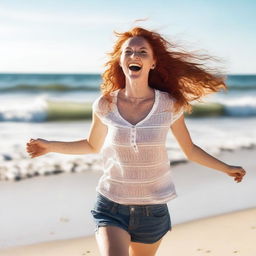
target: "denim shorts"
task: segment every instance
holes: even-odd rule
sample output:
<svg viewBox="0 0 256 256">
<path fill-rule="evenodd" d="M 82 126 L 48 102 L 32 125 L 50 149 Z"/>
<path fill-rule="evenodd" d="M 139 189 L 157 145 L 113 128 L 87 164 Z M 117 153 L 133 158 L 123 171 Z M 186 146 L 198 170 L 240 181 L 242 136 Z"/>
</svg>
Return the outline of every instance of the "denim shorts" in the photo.
<svg viewBox="0 0 256 256">
<path fill-rule="evenodd" d="M 110 200 L 104 196 L 98 193 L 96 202 L 94 206 L 93 210 L 91 210 L 96 227 L 95 232 L 97 232 L 99 227 L 108 226 L 116 226 L 121 228 L 125 230 L 130 234 L 132 242 L 138 242 L 148 244 L 154 243 L 161 239 L 167 232 L 171 230 L 171 221 L 169 212 L 167 204 L 160 204 L 138 205 L 126 205 L 117 203 Z"/>
</svg>

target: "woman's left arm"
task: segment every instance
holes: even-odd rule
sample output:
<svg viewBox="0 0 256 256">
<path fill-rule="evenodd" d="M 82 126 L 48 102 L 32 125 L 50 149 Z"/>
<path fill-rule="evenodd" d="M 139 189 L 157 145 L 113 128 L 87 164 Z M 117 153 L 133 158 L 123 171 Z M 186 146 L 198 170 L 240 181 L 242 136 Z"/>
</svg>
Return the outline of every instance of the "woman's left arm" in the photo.
<svg viewBox="0 0 256 256">
<path fill-rule="evenodd" d="M 240 166 L 235 166 L 229 165 L 217 159 L 206 152 L 198 146 L 194 144 L 191 138 L 188 130 L 185 123 L 183 113 L 180 118 L 175 121 L 171 126 L 171 130 L 181 148 L 189 160 L 197 163 L 223 172 L 234 178 L 235 182 L 242 182 L 243 177 L 246 173 L 244 169 Z"/>
</svg>

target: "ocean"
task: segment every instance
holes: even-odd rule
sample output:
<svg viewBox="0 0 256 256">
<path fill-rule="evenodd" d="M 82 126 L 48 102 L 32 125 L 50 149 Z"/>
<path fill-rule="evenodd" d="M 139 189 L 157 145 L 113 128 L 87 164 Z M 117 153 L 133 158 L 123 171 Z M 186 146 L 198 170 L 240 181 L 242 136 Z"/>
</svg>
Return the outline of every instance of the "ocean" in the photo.
<svg viewBox="0 0 256 256">
<path fill-rule="evenodd" d="M 60 120 L 79 119 L 84 119 L 79 113 L 85 111 L 86 105 L 81 103 L 91 103 L 99 94 L 99 86 L 101 82 L 101 76 L 98 74 L 0 74 L 0 122 L 12 121 L 13 122 L 40 122 Z M 252 117 L 256 116 L 256 75 L 229 75 L 227 80 L 228 88 L 228 92 L 220 92 L 207 98 L 208 102 L 214 103 L 206 115 L 237 117 Z M 72 115 L 62 116 L 61 110 L 64 108 L 67 113 L 72 109 Z M 204 111 L 200 111 L 199 113 L 195 113 L 195 117 L 204 115 Z"/>
<path fill-rule="evenodd" d="M 26 144 L 30 138 L 43 138 L 48 140 L 69 141 L 80 140 L 87 137 L 91 123 L 91 104 L 100 94 L 99 86 L 101 82 L 100 74 L 0 74 L 0 202 L 1 206 L 0 233 L 0 248 L 54 240 L 74 238 L 93 234 L 94 226 L 90 211 L 95 199 L 95 190 L 98 180 L 102 174 L 100 154 L 80 155 L 68 155 L 52 153 L 37 158 L 31 159 L 26 151 Z M 220 159 L 227 159 L 227 163 L 237 165 L 253 162 L 253 156 L 256 143 L 256 75 L 228 75 L 228 91 L 213 94 L 205 98 L 204 102 L 196 109 L 192 115 L 186 115 L 185 121 L 193 142 L 212 155 Z M 241 184 L 236 184 L 231 177 L 199 165 L 195 163 L 183 165 L 187 160 L 171 131 L 167 137 L 166 145 L 171 166 L 176 165 L 173 172 L 175 184 L 178 194 L 178 200 L 172 200 L 169 205 L 173 225 L 196 219 L 255 206 L 255 198 L 250 196 L 253 192 L 255 177 L 255 172 L 245 169 L 248 173 Z M 248 149 L 241 151 L 233 152 L 242 148 Z"/>
<path fill-rule="evenodd" d="M 91 117 L 91 104 L 100 94 L 99 88 L 101 81 L 101 74 L 0 74 L 0 137 L 1 141 L 0 152 L 0 180 L 19 180 L 36 176 L 54 173 L 86 171 L 97 164 L 99 160 L 97 155 L 79 156 L 52 154 L 39 158 L 35 161 L 30 160 L 25 150 L 25 144 L 31 138 L 42 138 L 50 140 L 58 140 L 67 141 L 83 139 L 87 136 L 90 127 Z M 204 98 L 204 102 L 196 105 L 192 115 L 186 115 L 186 123 L 194 143 L 204 148 L 208 152 L 216 155 L 226 150 L 233 150 L 244 147 L 250 148 L 256 145 L 256 123 L 256 75 L 228 75 L 228 90 L 213 94 Z M 170 159 L 173 164 L 187 160 L 170 132 L 167 139 L 167 148 Z M 76 163 L 77 159 L 82 163 L 79 167 Z M 45 159 L 47 159 L 47 169 L 45 165 Z M 61 165 L 58 163 L 61 158 Z"/>
</svg>

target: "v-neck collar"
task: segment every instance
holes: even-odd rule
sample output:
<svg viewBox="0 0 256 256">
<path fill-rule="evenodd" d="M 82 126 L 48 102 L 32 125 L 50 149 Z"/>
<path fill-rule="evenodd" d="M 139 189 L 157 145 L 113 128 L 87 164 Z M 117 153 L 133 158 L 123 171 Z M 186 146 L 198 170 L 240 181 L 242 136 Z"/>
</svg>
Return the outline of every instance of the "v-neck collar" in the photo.
<svg viewBox="0 0 256 256">
<path fill-rule="evenodd" d="M 128 121 L 124 118 L 122 116 L 119 111 L 117 104 L 117 100 L 118 92 L 121 90 L 119 89 L 113 92 L 114 99 L 113 100 L 114 106 L 114 110 L 118 117 L 128 124 L 130 126 L 134 127 L 139 125 L 143 123 L 150 118 L 156 108 L 158 104 L 159 95 L 159 91 L 157 89 L 153 88 L 154 90 L 154 101 L 153 105 L 147 115 L 141 120 L 135 124 L 133 124 Z"/>
</svg>

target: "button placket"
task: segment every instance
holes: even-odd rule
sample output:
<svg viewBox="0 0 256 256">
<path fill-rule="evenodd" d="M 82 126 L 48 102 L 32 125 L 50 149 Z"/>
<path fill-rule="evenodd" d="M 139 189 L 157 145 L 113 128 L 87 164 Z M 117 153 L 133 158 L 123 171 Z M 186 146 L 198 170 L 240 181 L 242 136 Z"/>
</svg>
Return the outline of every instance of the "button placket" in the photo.
<svg viewBox="0 0 256 256">
<path fill-rule="evenodd" d="M 136 142 L 136 127 L 133 126 L 131 129 L 130 141 L 133 148 L 135 152 L 138 152 L 138 148 Z"/>
</svg>

